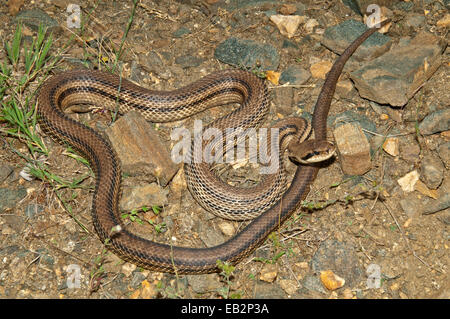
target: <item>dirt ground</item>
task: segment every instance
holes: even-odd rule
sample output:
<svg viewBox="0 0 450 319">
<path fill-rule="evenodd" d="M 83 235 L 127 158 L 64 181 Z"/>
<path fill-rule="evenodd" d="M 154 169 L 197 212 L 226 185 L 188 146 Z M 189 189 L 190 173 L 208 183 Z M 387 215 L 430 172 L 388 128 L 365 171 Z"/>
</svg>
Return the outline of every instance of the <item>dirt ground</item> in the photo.
<svg viewBox="0 0 450 319">
<path fill-rule="evenodd" d="M 1 134 L 0 165 L 13 167 L 13 171 L 0 186 L 10 190 L 26 189 L 26 195 L 12 208 L 0 212 L 0 298 L 358 298 L 449 298 L 450 289 L 448 277 L 449 253 L 449 208 L 429 215 L 418 214 L 408 215 L 400 205 L 403 199 L 428 200 L 417 191 L 406 195 L 396 180 L 416 168 L 420 171 L 423 156 L 437 153 L 438 147 L 449 139 L 448 134 L 414 135 L 416 121 L 421 121 L 430 111 L 449 107 L 448 49 L 442 65 L 404 107 L 393 110 L 403 117 L 400 122 L 380 117 L 355 90 L 343 99 L 336 94 L 331 106 L 330 117 L 348 110 L 364 115 L 376 124 L 378 133 L 387 134 L 393 126 L 400 139 L 400 155 L 395 157 L 379 149 L 372 158 L 372 169 L 362 177 L 351 178 L 344 175 L 337 160 L 320 170 L 307 199 L 311 202 L 338 201 L 322 209 L 298 211 L 252 255 L 238 264 L 229 278 L 224 275 L 177 276 L 149 271 L 124 262 L 104 248 L 93 228 L 90 209 L 95 178 L 88 168 L 77 160 L 66 155 L 65 148 L 45 136 L 45 141 L 51 151 L 46 161 L 53 173 L 68 179 L 89 175 L 78 188 L 57 190 L 41 180 L 26 181 L 19 174 L 26 162 L 10 148 L 27 151 L 22 141 Z M 282 3 L 274 1 L 152 1 L 143 0 L 137 7 L 124 46 L 125 50 L 119 65 L 123 76 L 145 87 L 157 90 L 179 88 L 214 71 L 231 67 L 213 58 L 217 45 L 231 36 L 273 45 L 280 55 L 279 73 L 292 63 L 308 70 L 313 57 L 334 62 L 337 56 L 320 44 L 321 30 L 350 18 L 362 20 L 360 16 L 339 1 L 302 1 L 305 7 L 303 14 L 318 21 L 318 27 L 307 37 L 302 28 L 289 41 L 296 46 L 282 46 L 285 39 L 264 12 L 280 9 Z M 55 72 L 81 66 L 103 69 L 115 59 L 111 49 L 119 47 L 132 11 L 133 1 L 107 1 L 77 0 L 86 19 L 82 32 L 66 28 L 68 1 L 30 1 L 21 10 L 41 9 L 58 22 L 59 27 L 55 29 L 53 54 L 70 42 Z M 223 232 L 224 227 L 236 234 L 247 223 L 224 221 L 207 212 L 196 203 L 186 188 L 178 195 L 168 186 L 168 202 L 158 216 L 139 214 L 142 219 L 150 218 L 157 224 L 165 223 L 165 230 L 158 233 L 153 225 L 132 223 L 131 227 L 137 232 L 160 242 L 167 242 L 176 236 L 178 245 L 197 247 L 226 240 L 230 235 Z M 421 1 L 414 1 L 413 11 L 394 9 L 394 23 L 388 35 L 396 41 L 402 36 L 414 35 L 416 31 L 402 23 L 412 12 L 423 15 L 428 10 L 422 28 L 445 40 L 447 31 L 437 28 L 436 23 L 443 15 L 432 2 L 424 7 Z M 294 87 L 293 105 L 282 113 L 273 102 L 267 124 L 285 116 L 298 115 L 299 105 L 310 113 L 323 83 L 322 79 L 310 78 L 304 87 Z M 222 177 L 235 184 L 249 185 L 259 178 L 250 165 L 234 170 L 224 166 Z M 6 5 L 0 6 L 1 42 L 12 40 L 16 24 Z M 346 280 L 345 286 L 333 291 L 326 289 L 320 281 L 320 271 L 329 269 Z M 93 127 L 105 127 L 112 122 L 108 112 L 78 115 L 80 119 Z M 184 122 L 190 128 L 194 119 L 211 120 L 230 111 L 222 108 L 205 111 Z M 171 130 L 175 124 L 157 125 L 161 137 L 169 146 Z M 401 155 L 412 147 L 419 147 L 417 160 L 406 159 Z M 191 65 L 180 64 L 179 56 L 198 58 Z M 450 179 L 447 166 L 439 192 L 443 192 Z M 144 183 L 138 178 L 125 176 L 123 184 Z M 275 97 L 277 87 L 269 83 L 271 94 Z M 57 193 L 70 208 L 70 213 L 65 209 Z M 288 170 L 291 175 L 296 166 L 289 164 Z M 181 27 L 189 31 L 180 36 Z M 371 276 L 376 276 L 376 284 L 371 283 Z M 354 199 L 345 202 L 350 194 Z"/>
</svg>

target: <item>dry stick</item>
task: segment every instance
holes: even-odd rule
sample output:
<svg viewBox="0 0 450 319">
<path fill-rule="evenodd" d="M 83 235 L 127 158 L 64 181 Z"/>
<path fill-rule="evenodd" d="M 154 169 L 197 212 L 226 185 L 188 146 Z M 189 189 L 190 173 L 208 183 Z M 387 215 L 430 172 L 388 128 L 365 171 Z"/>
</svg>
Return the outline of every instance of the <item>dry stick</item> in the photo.
<svg viewBox="0 0 450 319">
<path fill-rule="evenodd" d="M 398 222 L 396 218 L 392 212 L 388 204 L 387 204 L 383 201 L 380 202 L 386 207 L 386 208 L 389 213 L 395 222 L 402 236 L 402 237 L 406 243 L 408 248 L 412 253 L 414 257 L 415 257 L 421 262 L 429 268 L 434 270 L 440 273 L 444 273 L 444 272 L 430 265 L 418 256 L 410 244 L 409 241 L 405 235 L 402 228 Z"/>
</svg>

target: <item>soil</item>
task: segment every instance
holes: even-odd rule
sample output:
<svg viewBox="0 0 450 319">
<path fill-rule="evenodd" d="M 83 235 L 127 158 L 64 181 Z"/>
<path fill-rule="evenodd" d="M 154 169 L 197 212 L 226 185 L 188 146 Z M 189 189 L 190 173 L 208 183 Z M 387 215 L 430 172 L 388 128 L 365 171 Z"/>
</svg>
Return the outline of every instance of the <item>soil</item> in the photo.
<svg viewBox="0 0 450 319">
<path fill-rule="evenodd" d="M 415 135 L 415 123 L 434 110 L 449 107 L 448 72 L 449 62 L 447 49 L 443 64 L 404 107 L 392 109 L 404 119 L 399 122 L 379 116 L 355 90 L 345 97 L 336 96 L 332 103 L 330 117 L 351 109 L 368 117 L 384 135 L 394 126 L 400 138 L 400 156 L 392 156 L 380 149 L 372 158 L 372 169 L 361 177 L 344 176 L 336 159 L 320 170 L 307 199 L 310 203 L 337 200 L 323 209 L 299 210 L 253 254 L 237 265 L 228 281 L 225 275 L 178 276 L 149 271 L 125 262 L 106 250 L 93 228 L 90 210 L 95 179 L 88 167 L 66 154 L 66 148 L 46 137 L 45 141 L 51 152 L 46 162 L 53 173 L 69 180 L 87 175 L 80 187 L 56 189 L 43 180 L 26 181 L 18 174 L 27 163 L 11 149 L 26 152 L 26 144 L 1 132 L 0 166 L 14 168 L 0 186 L 13 191 L 24 188 L 27 195 L 12 208 L 0 212 L 0 298 L 224 298 L 228 297 L 259 298 L 449 298 L 448 270 L 449 208 L 430 214 L 407 214 L 400 204 L 403 199 L 424 201 L 426 196 L 416 191 L 407 195 L 400 187 L 396 180 L 416 168 L 420 171 L 424 155 L 437 155 L 439 146 L 449 141 L 449 134 Z M 142 86 L 156 90 L 179 88 L 217 70 L 231 68 L 214 58 L 214 49 L 231 36 L 273 45 L 280 55 L 279 72 L 294 64 L 308 70 L 315 59 L 334 61 L 337 56 L 320 44 L 320 38 L 326 28 L 350 18 L 362 20 L 361 16 L 339 1 L 305 1 L 303 14 L 318 21 L 318 26 L 308 36 L 302 26 L 289 41 L 296 46 L 283 47 L 285 39 L 264 12 L 281 9 L 282 4 L 274 1 L 238 1 L 207 0 L 144 1 L 138 5 L 125 42 L 118 73 Z M 132 11 L 132 2 L 79 0 L 86 21 L 82 31 L 67 28 L 66 1 L 33 1 L 24 5 L 21 10 L 41 9 L 58 22 L 59 28 L 55 29 L 53 54 L 68 44 L 71 36 L 77 35 L 64 51 L 64 58 L 53 72 L 84 66 L 104 69 L 114 63 L 114 49 L 118 50 Z M 170 242 L 174 236 L 178 246 L 202 247 L 222 242 L 231 236 L 224 229 L 239 232 L 247 223 L 226 221 L 216 217 L 199 206 L 185 187 L 179 195 L 169 187 L 168 203 L 157 216 L 150 212 L 138 214 L 144 220 L 150 219 L 156 224 L 166 223 L 165 231 L 159 232 L 150 224 L 130 223 L 135 232 L 162 242 Z M 421 1 L 412 1 L 414 5 L 412 11 L 397 9 L 393 11 L 394 23 L 388 35 L 396 40 L 403 36 L 413 36 L 417 30 L 405 26 L 402 21 L 414 12 L 421 15 L 428 10 L 420 27 L 445 40 L 447 30 L 435 26 L 446 10 L 431 4 L 424 6 Z M 294 87 L 293 105 L 281 112 L 273 102 L 267 124 L 282 117 L 300 114 L 298 104 L 310 113 L 323 83 L 322 79 L 312 78 L 303 86 Z M 231 183 L 246 186 L 257 182 L 259 178 L 253 167 L 247 165 L 235 171 L 224 165 L 221 176 Z M 17 24 L 3 3 L 0 7 L 1 41 L 11 41 Z M 101 128 L 111 124 L 111 116 L 107 111 L 74 116 L 94 127 Z M 344 287 L 329 291 L 320 281 L 320 272 L 329 269 L 345 280 Z M 191 128 L 194 118 L 209 121 L 227 113 L 228 109 L 214 108 L 181 123 Z M 170 144 L 170 131 L 181 122 L 157 125 L 161 139 Z M 450 177 L 447 166 L 439 191 L 443 193 Z M 142 179 L 125 175 L 124 184 L 142 183 Z M 401 156 L 412 148 L 419 150 L 414 160 Z M 278 87 L 268 82 L 272 96 Z M 290 163 L 288 169 L 291 177 L 295 166 Z M 282 1 L 293 6 L 296 1 Z"/>
</svg>

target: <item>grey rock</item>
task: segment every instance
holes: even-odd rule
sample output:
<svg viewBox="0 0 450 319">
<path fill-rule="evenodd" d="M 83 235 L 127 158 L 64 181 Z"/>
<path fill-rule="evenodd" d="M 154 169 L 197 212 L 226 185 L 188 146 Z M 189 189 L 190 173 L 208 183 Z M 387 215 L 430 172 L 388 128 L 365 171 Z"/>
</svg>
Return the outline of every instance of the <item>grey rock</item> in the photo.
<svg viewBox="0 0 450 319">
<path fill-rule="evenodd" d="M 441 144 L 438 149 L 438 153 L 441 159 L 444 163 L 446 168 L 449 169 L 450 167 L 450 142 L 446 142 L 446 143 Z"/>
<path fill-rule="evenodd" d="M 442 161 L 436 156 L 431 155 L 427 155 L 422 159 L 421 166 L 421 178 L 428 187 L 432 189 L 437 189 L 442 182 L 443 178 L 444 171 L 444 167 Z"/>
<path fill-rule="evenodd" d="M 305 83 L 309 80 L 311 76 L 310 72 L 300 67 L 295 65 L 291 65 L 286 68 L 282 73 L 280 77 L 280 84 L 288 83 L 295 85 L 300 85 Z"/>
<path fill-rule="evenodd" d="M 188 34 L 192 33 L 191 32 L 188 28 L 184 27 L 180 27 L 180 28 L 176 30 L 176 31 L 172 33 L 172 36 L 176 38 L 180 38 L 185 35 Z"/>
<path fill-rule="evenodd" d="M 327 28 L 324 33 L 321 43 L 331 50 L 340 54 L 348 47 L 351 42 L 368 29 L 364 23 L 354 20 L 345 20 L 345 21 L 337 25 Z M 352 58 L 358 61 L 369 60 L 377 57 L 388 51 L 392 44 L 390 37 L 386 35 L 378 33 L 374 33 L 365 41 L 361 45 L 352 56 Z"/>
<path fill-rule="evenodd" d="M 411 26 L 409 27 L 417 28 L 421 26 L 425 23 L 426 19 L 424 15 L 418 14 L 411 14 L 413 15 L 409 15 L 406 19 L 406 25 Z"/>
<path fill-rule="evenodd" d="M 326 291 L 318 276 L 306 275 L 302 281 L 302 287 L 308 290 L 317 292 L 325 294 L 327 292 Z"/>
<path fill-rule="evenodd" d="M 13 167 L 7 164 L 0 164 L 0 183 L 1 183 L 13 173 Z"/>
<path fill-rule="evenodd" d="M 276 283 L 267 283 L 260 281 L 258 281 L 255 286 L 254 297 L 254 298 L 259 299 L 282 299 L 286 298 L 286 294 L 282 288 Z"/>
<path fill-rule="evenodd" d="M 357 122 L 364 129 L 376 133 L 377 129 L 376 124 L 372 121 L 366 116 L 355 112 L 351 110 L 346 111 L 338 114 L 334 116 L 329 116 L 327 120 L 327 126 L 337 128 L 347 123 Z M 367 138 L 369 139 L 373 136 L 370 133 L 364 132 Z"/>
<path fill-rule="evenodd" d="M 366 63 L 359 69 L 350 73 L 350 77 L 354 82 L 357 89 L 361 97 L 374 101 L 381 104 L 389 104 L 393 106 L 404 106 L 409 100 L 431 76 L 441 64 L 442 60 L 442 46 L 439 42 L 439 39 L 429 33 L 421 32 L 406 45 L 402 46 L 398 45 L 383 55 L 371 61 Z M 429 66 L 424 69 L 424 64 Z"/>
<path fill-rule="evenodd" d="M 318 249 L 311 260 L 311 267 L 315 273 L 319 273 L 324 270 L 331 270 L 339 276 L 345 279 L 347 287 L 354 287 L 361 281 L 364 272 L 359 262 L 355 247 L 349 243 L 341 242 L 329 239 L 321 243 Z"/>
<path fill-rule="evenodd" d="M 425 117 L 419 125 L 419 130 L 421 134 L 425 135 L 429 135 L 440 132 L 445 131 L 450 129 L 450 108 L 445 108 L 447 109 L 440 110 L 432 113 Z"/>
<path fill-rule="evenodd" d="M 33 9 L 31 10 L 24 10 L 19 12 L 16 17 L 16 21 L 23 23 L 32 29 L 36 31 L 38 30 L 40 24 L 49 29 L 49 31 L 54 31 L 60 27 L 57 21 L 49 16 L 48 14 L 43 11 L 39 9 Z"/>
<path fill-rule="evenodd" d="M 419 216 L 423 211 L 423 205 L 421 200 L 417 198 L 416 194 L 412 193 L 409 193 L 404 199 L 400 200 L 400 206 L 405 213 L 408 217 L 409 218 L 413 218 Z"/>
<path fill-rule="evenodd" d="M 259 43 L 252 40 L 245 40 L 231 37 L 218 45 L 213 56 L 222 62 L 238 67 L 243 67 L 250 69 L 260 66 L 260 70 L 276 70 L 279 64 L 280 57 L 276 49 L 272 45 Z"/>
<path fill-rule="evenodd" d="M 217 291 L 217 289 L 221 288 L 222 284 L 219 280 L 219 278 L 217 274 L 205 274 L 203 275 L 187 275 L 186 277 L 188 282 L 192 289 L 195 293 L 201 294 L 209 292 Z"/>
<path fill-rule="evenodd" d="M 442 196 L 439 199 L 432 201 L 426 205 L 425 205 L 423 210 L 423 214 L 432 214 L 449 208 L 450 206 L 450 193 L 447 192 Z"/>
<path fill-rule="evenodd" d="M 10 209 L 15 207 L 19 201 L 23 199 L 27 195 L 27 191 L 24 187 L 20 187 L 16 189 L 8 188 L 0 188 L 0 213 L 7 209 Z"/>
<path fill-rule="evenodd" d="M 204 223 L 199 223 L 199 231 L 198 231 L 200 239 L 204 242 L 207 247 L 213 247 L 225 242 L 225 238 L 220 231 L 214 229 L 208 225 Z"/>
<path fill-rule="evenodd" d="M 183 68 L 186 69 L 186 68 L 195 67 L 199 66 L 204 60 L 204 59 L 190 55 L 182 55 L 184 56 L 180 56 L 175 59 L 175 62 Z"/>
</svg>

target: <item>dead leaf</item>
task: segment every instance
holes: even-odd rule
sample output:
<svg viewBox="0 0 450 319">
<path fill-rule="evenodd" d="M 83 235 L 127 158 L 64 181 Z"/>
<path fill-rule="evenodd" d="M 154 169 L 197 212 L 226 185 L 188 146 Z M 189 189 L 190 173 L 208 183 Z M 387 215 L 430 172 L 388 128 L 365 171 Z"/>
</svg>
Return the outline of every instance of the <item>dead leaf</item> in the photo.
<svg viewBox="0 0 450 319">
<path fill-rule="evenodd" d="M 280 72 L 270 71 L 270 70 L 266 72 L 266 77 L 269 81 L 275 85 L 277 85 L 279 84 Z"/>
</svg>

